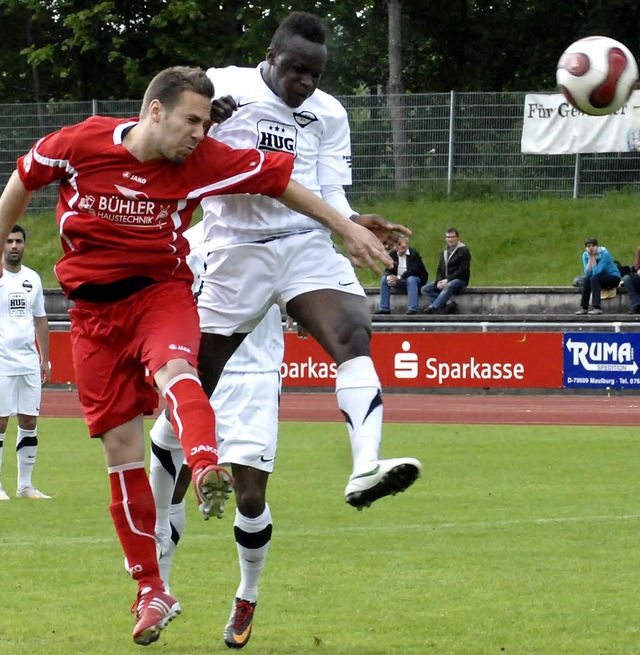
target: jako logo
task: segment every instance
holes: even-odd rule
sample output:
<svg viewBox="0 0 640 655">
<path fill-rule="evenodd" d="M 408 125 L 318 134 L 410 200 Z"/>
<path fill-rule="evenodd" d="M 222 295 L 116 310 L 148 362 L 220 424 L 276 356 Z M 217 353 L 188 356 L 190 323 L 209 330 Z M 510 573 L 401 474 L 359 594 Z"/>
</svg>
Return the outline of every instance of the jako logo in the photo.
<svg viewBox="0 0 640 655">
<path fill-rule="evenodd" d="M 131 173 L 127 171 L 122 174 L 125 179 L 130 179 L 141 184 L 146 184 L 147 182 L 146 178 L 143 178 Z"/>
<path fill-rule="evenodd" d="M 632 370 L 637 371 L 637 365 L 634 360 L 634 350 L 630 342 L 597 342 L 587 343 L 569 339 L 565 344 L 572 356 L 572 362 L 574 366 L 580 365 L 587 370 Z"/>
<path fill-rule="evenodd" d="M 178 350 L 186 352 L 191 353 L 191 349 L 185 346 L 174 344 L 172 343 L 167 347 L 171 350 Z"/>
<path fill-rule="evenodd" d="M 211 446 L 203 445 L 192 448 L 190 454 L 195 455 L 202 452 L 206 452 L 214 454 L 217 456 L 218 452 L 216 448 Z"/>
</svg>

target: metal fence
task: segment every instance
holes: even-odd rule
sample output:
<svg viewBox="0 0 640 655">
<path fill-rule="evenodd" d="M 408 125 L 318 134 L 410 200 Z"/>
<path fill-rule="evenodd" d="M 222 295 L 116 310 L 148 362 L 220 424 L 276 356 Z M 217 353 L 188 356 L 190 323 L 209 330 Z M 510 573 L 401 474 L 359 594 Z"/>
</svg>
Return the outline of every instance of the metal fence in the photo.
<svg viewBox="0 0 640 655">
<path fill-rule="evenodd" d="M 579 155 L 526 155 L 519 152 L 524 109 L 524 93 L 451 93 L 395 96 L 344 96 L 340 98 L 349 113 L 352 135 L 354 184 L 348 194 L 354 200 L 373 199 L 377 196 L 400 193 L 439 198 L 448 196 L 473 198 L 490 195 L 529 200 L 542 195 L 557 197 L 586 197 L 599 196 L 608 191 L 626 189 L 640 192 L 640 152 Z M 0 183 L 3 187 L 15 166 L 16 158 L 27 151 L 38 138 L 65 125 L 76 123 L 93 114 L 127 117 L 138 115 L 140 100 L 95 101 L 0 105 Z M 31 205 L 31 211 L 48 210 L 55 206 L 57 193 L 54 187 L 37 192 Z M 401 150 L 393 144 L 394 118 L 400 115 L 404 137 Z"/>
</svg>

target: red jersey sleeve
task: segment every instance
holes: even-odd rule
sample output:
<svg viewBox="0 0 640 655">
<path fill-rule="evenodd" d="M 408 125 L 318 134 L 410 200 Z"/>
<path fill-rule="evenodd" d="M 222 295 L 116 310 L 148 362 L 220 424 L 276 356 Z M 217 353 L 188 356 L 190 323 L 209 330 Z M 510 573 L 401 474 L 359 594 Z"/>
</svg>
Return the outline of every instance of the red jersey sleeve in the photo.
<svg viewBox="0 0 640 655">
<path fill-rule="evenodd" d="M 277 198 L 283 194 L 290 180 L 293 171 L 294 159 L 292 154 L 281 152 L 264 152 L 257 149 L 234 149 L 212 138 L 206 138 L 188 161 L 192 169 L 198 170 L 201 186 L 192 193 L 202 197 L 223 194 L 259 194 Z"/>
<path fill-rule="evenodd" d="M 19 158 L 17 162 L 17 170 L 22 182 L 27 190 L 35 191 L 68 175 L 69 171 L 69 159 L 71 155 L 71 147 L 73 143 L 73 128 L 63 128 L 44 137 L 37 142 L 26 155 Z"/>
</svg>

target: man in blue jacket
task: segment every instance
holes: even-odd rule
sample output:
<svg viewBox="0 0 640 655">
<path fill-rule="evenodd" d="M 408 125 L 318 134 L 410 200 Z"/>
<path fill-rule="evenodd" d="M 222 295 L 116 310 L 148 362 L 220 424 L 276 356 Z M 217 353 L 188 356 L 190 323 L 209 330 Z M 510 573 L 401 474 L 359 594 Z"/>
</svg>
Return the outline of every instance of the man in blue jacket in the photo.
<svg viewBox="0 0 640 655">
<path fill-rule="evenodd" d="M 619 286 L 621 278 L 620 273 L 610 254 L 606 248 L 598 245 L 598 240 L 594 237 L 588 237 L 585 241 L 585 249 L 582 256 L 585 278 L 582 292 L 581 307 L 575 314 L 602 314 L 601 303 L 601 291 L 615 289 Z M 591 297 L 592 309 L 589 309 L 589 301 Z"/>
</svg>

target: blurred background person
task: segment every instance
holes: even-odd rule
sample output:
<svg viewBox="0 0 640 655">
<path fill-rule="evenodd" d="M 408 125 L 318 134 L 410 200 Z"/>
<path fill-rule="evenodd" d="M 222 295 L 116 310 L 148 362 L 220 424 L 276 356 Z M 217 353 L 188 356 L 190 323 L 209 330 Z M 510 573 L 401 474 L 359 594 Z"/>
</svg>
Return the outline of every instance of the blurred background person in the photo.
<svg viewBox="0 0 640 655">
<path fill-rule="evenodd" d="M 50 381 L 49 344 L 49 328 L 45 310 L 42 282 L 38 273 L 22 264 L 26 243 L 26 231 L 16 223 L 4 244 L 2 262 L 4 272 L 0 280 L 0 472 L 2 465 L 5 436 L 10 415 L 16 415 L 18 424 L 16 445 L 18 478 L 16 494 L 18 498 L 43 499 L 51 498 L 33 486 L 32 477 L 38 447 L 37 428 L 37 418 L 39 414 L 42 384 Z M 0 501 L 10 499 L 0 484 Z"/>
<path fill-rule="evenodd" d="M 404 293 L 408 296 L 406 314 L 410 315 L 417 314 L 420 288 L 428 283 L 428 272 L 420 254 L 415 248 L 409 248 L 409 238 L 403 235 L 399 239 L 396 249 L 389 252 L 393 262 L 393 267 L 387 268 L 381 279 L 380 292 L 380 304 L 378 314 L 390 314 L 390 299 L 391 293 Z"/>
<path fill-rule="evenodd" d="M 435 281 L 422 287 L 421 294 L 429 297 L 431 304 L 424 310 L 424 314 L 454 313 L 457 309 L 457 304 L 452 301 L 447 305 L 452 295 L 459 293 L 462 289 L 468 286 L 470 280 L 471 254 L 468 247 L 459 239 L 459 231 L 454 227 L 450 227 L 445 232 L 446 247 L 441 251 Z"/>
</svg>

